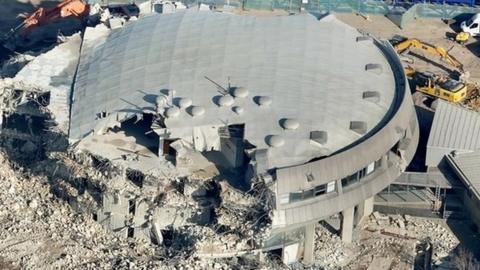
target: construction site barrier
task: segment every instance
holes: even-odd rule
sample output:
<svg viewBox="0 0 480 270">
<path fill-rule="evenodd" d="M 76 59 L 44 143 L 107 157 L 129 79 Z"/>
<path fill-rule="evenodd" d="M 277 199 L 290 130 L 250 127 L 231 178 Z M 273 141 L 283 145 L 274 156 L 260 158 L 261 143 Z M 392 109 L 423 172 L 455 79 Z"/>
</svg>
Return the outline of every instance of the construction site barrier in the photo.
<svg viewBox="0 0 480 270">
<path fill-rule="evenodd" d="M 308 12 L 319 16 L 323 14 L 332 13 L 354 13 L 364 15 L 385 15 L 400 28 L 404 28 L 407 24 L 418 18 L 439 18 L 445 20 L 463 20 L 475 13 L 480 13 L 480 7 L 474 5 L 474 0 L 442 0 L 422 1 L 418 0 L 406 1 L 393 0 L 391 1 L 367 0 L 186 0 L 180 1 L 189 6 L 204 4 L 220 9 L 266 10 L 284 10 L 290 13 Z M 88 0 L 88 4 L 98 4 L 103 5 L 116 4 L 143 3 L 152 1 L 150 0 Z"/>
</svg>

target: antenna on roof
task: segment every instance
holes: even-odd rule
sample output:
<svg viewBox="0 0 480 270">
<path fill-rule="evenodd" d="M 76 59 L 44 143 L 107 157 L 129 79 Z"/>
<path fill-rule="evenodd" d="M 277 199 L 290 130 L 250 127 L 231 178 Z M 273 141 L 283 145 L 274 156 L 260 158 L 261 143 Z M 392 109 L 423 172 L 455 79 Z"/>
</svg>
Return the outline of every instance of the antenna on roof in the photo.
<svg viewBox="0 0 480 270">
<path fill-rule="evenodd" d="M 227 85 L 227 90 L 230 90 L 231 88 L 230 80 L 230 76 L 228 76 L 227 79 L 228 84 Z"/>
<path fill-rule="evenodd" d="M 208 77 L 206 76 L 203 77 L 212 83 L 217 87 L 217 92 L 218 92 L 223 95 L 227 95 L 229 92 L 225 88 Z"/>
</svg>

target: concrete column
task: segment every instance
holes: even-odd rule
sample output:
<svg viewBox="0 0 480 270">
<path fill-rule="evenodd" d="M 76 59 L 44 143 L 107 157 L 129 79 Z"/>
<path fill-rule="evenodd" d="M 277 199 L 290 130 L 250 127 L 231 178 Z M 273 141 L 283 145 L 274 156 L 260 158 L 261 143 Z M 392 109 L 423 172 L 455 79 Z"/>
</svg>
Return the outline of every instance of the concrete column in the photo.
<svg viewBox="0 0 480 270">
<path fill-rule="evenodd" d="M 357 212 L 358 220 L 357 224 L 361 223 L 364 219 L 365 218 L 369 216 L 373 211 L 374 196 L 373 198 L 373 196 L 360 203 L 357 207 Z"/>
<path fill-rule="evenodd" d="M 341 179 L 337 180 L 336 181 L 336 189 L 338 194 L 343 194 L 343 190 L 342 186 Z"/>
<path fill-rule="evenodd" d="M 374 203 L 374 196 L 371 197 L 365 200 L 364 205 L 364 217 L 367 217 L 373 213 Z"/>
<path fill-rule="evenodd" d="M 159 144 L 158 153 L 158 157 L 162 157 L 163 155 L 164 142 L 164 138 L 161 136 L 159 136 Z"/>
<path fill-rule="evenodd" d="M 347 243 L 351 243 L 352 241 L 353 235 L 354 215 L 354 207 L 353 207 L 343 210 L 342 212 L 341 233 L 341 237 L 343 242 Z"/>
<path fill-rule="evenodd" d="M 308 264 L 309 263 L 313 263 L 314 261 L 314 247 L 315 227 L 315 223 L 311 224 L 309 224 L 305 226 L 305 230 L 304 251 L 303 261 Z"/>
</svg>

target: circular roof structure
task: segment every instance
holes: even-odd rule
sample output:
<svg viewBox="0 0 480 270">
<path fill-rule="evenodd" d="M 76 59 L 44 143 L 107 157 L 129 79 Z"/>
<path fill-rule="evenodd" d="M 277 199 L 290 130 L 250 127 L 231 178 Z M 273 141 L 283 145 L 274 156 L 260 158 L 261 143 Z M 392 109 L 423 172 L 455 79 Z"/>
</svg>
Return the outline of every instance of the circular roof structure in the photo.
<svg viewBox="0 0 480 270">
<path fill-rule="evenodd" d="M 241 114 L 245 111 L 244 110 L 242 107 L 238 106 L 235 106 L 231 109 L 237 114 Z"/>
<path fill-rule="evenodd" d="M 268 145 L 272 147 L 279 147 L 283 146 L 285 142 L 283 138 L 281 136 L 277 135 L 268 135 L 265 140 Z"/>
<path fill-rule="evenodd" d="M 195 117 L 196 116 L 200 116 L 204 114 L 205 114 L 205 108 L 201 106 L 190 106 L 188 109 L 190 115 Z"/>
<path fill-rule="evenodd" d="M 297 129 L 300 125 L 299 121 L 295 119 L 282 119 L 280 122 L 280 124 L 284 129 L 289 130 L 293 130 Z"/>
<path fill-rule="evenodd" d="M 180 108 L 186 108 L 192 105 L 192 100 L 189 98 L 179 98 L 177 102 L 177 106 Z"/>
<path fill-rule="evenodd" d="M 384 52 L 390 48 L 373 38 L 366 38 L 355 29 L 329 15 L 319 20 L 310 14 L 286 16 L 258 17 L 207 11 L 188 10 L 179 13 L 147 16 L 111 32 L 104 40 L 84 45 L 75 83 L 70 132 L 70 139 L 78 139 L 99 127 L 102 123 L 94 121 L 96 114 L 102 110 L 127 116 L 149 110 L 154 105 L 148 97 L 159 93 L 159 89 L 176 90 L 169 93 L 169 98 L 180 98 L 191 101 L 181 105 L 177 116 L 165 119 L 165 124 L 173 136 L 186 134 L 185 129 L 208 126 L 222 126 L 226 122 L 230 124 L 245 124 L 244 138 L 258 149 L 268 149 L 271 168 L 300 164 L 320 156 L 338 151 L 369 135 L 372 130 L 385 123 L 396 99 L 396 83 L 391 62 Z M 279 134 L 283 142 L 281 147 L 271 147 L 265 138 L 272 134 Z M 320 130 L 328 134 L 328 140 L 312 138 L 322 143 L 311 144 L 311 132 Z M 376 92 L 375 99 L 369 97 L 365 92 Z M 293 119 L 280 124 L 279 119 Z M 217 100 L 219 92 L 224 96 Z"/>
<path fill-rule="evenodd" d="M 231 93 L 234 97 L 238 97 L 243 98 L 247 97 L 249 92 L 248 91 L 246 88 L 242 87 L 235 87 L 231 92 Z"/>
<path fill-rule="evenodd" d="M 218 105 L 223 107 L 227 107 L 233 105 L 234 101 L 233 97 L 229 95 L 226 95 L 219 97 L 218 101 Z"/>
<path fill-rule="evenodd" d="M 254 97 L 254 101 L 260 106 L 269 106 L 272 102 L 272 98 L 268 96 L 256 96 L 258 97 Z"/>
<path fill-rule="evenodd" d="M 180 114 L 180 110 L 176 107 L 170 107 L 165 110 L 165 116 L 168 118 L 176 117 Z"/>
</svg>

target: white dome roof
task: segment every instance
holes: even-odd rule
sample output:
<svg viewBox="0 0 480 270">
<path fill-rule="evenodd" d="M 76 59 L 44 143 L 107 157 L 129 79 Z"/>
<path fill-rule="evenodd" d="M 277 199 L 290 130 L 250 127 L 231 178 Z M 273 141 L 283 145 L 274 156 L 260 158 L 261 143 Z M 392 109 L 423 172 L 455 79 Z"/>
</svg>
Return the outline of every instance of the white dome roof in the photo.
<svg viewBox="0 0 480 270">
<path fill-rule="evenodd" d="M 281 126 L 285 129 L 290 130 L 294 130 L 298 128 L 300 124 L 298 120 L 294 119 L 282 119 L 281 122 Z"/>
<path fill-rule="evenodd" d="M 223 95 L 225 96 L 221 96 L 218 100 L 218 105 L 224 107 L 228 107 L 232 105 L 233 105 L 234 101 L 233 97 L 229 95 Z"/>
<path fill-rule="evenodd" d="M 190 116 L 191 115 L 195 117 L 196 116 L 200 116 L 204 114 L 205 112 L 205 108 L 201 106 L 193 106 L 189 107 L 190 111 L 189 109 Z"/>
<path fill-rule="evenodd" d="M 284 145 L 285 141 L 281 136 L 277 135 L 270 135 L 266 137 L 266 142 L 269 146 L 274 147 L 279 147 Z"/>
<path fill-rule="evenodd" d="M 178 116 L 180 114 L 180 110 L 176 107 L 171 107 L 167 108 L 165 112 L 165 116 L 168 118 L 172 118 Z"/>
</svg>

